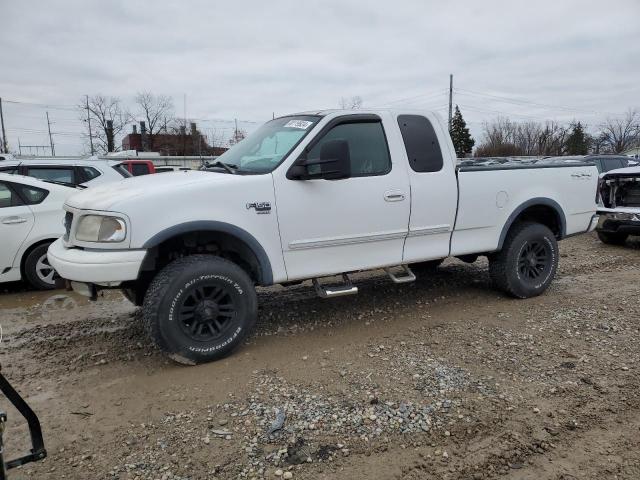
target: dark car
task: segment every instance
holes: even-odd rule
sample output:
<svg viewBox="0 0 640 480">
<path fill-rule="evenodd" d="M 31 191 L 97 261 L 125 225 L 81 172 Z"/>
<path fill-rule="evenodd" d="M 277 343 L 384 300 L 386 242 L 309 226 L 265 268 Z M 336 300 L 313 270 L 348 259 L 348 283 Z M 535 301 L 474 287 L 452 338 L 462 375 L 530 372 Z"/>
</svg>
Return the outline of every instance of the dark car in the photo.
<svg viewBox="0 0 640 480">
<path fill-rule="evenodd" d="M 628 167 L 636 163 L 629 157 L 622 155 L 599 155 L 588 155 L 584 157 L 584 161 L 589 161 L 595 163 L 599 173 L 608 172 L 608 171 Z"/>
</svg>

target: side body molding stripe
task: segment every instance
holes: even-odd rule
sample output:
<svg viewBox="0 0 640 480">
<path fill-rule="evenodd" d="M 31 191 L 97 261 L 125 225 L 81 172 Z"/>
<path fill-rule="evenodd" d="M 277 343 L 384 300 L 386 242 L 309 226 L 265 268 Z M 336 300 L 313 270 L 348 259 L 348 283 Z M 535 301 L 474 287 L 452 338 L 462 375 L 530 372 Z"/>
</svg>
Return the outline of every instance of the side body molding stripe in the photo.
<svg viewBox="0 0 640 480">
<path fill-rule="evenodd" d="M 526 209 L 533 206 L 544 205 L 552 208 L 556 213 L 560 222 L 560 240 L 566 236 L 566 218 L 562 207 L 554 200 L 544 197 L 539 197 L 528 200 L 516 208 L 507 219 L 499 237 L 498 250 L 502 249 L 506 236 L 510 228 L 518 216 Z"/>
<path fill-rule="evenodd" d="M 156 234 L 144 243 L 142 247 L 146 249 L 153 248 L 169 238 L 185 233 L 199 231 L 208 231 L 225 233 L 236 237 L 242 241 L 252 250 L 258 261 L 260 268 L 260 284 L 265 286 L 273 284 L 273 273 L 269 258 L 261 244 L 257 241 L 255 237 L 243 229 L 228 223 L 216 221 L 193 221 L 175 225 Z"/>
</svg>

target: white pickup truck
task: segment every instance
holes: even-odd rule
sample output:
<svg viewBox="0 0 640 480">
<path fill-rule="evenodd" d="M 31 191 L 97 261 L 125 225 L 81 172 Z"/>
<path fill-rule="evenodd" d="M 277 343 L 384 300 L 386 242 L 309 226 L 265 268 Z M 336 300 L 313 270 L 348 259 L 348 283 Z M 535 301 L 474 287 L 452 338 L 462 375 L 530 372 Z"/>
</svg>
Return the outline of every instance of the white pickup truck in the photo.
<svg viewBox="0 0 640 480">
<path fill-rule="evenodd" d="M 525 298 L 543 293 L 554 277 L 558 263 L 558 240 L 595 229 L 598 171 L 591 164 L 509 165 L 457 168 L 455 152 L 445 125 L 437 115 L 427 112 L 385 111 L 316 111 L 286 116 L 270 121 L 223 155 L 206 171 L 187 171 L 133 178 L 73 195 L 66 203 L 66 235 L 49 247 L 49 260 L 69 287 L 95 298 L 98 289 L 119 287 L 135 304 L 143 306 L 144 324 L 155 343 L 176 361 L 191 364 L 219 359 L 239 345 L 255 324 L 257 315 L 256 287 L 311 279 L 320 296 L 327 297 L 358 292 L 349 279 L 349 272 L 385 268 L 394 282 L 414 281 L 413 270 L 436 266 L 449 255 L 473 262 L 480 255 L 488 256 L 491 276 L 497 287 L 516 297 Z M 341 274 L 344 283 L 332 287 L 318 279 Z"/>
</svg>

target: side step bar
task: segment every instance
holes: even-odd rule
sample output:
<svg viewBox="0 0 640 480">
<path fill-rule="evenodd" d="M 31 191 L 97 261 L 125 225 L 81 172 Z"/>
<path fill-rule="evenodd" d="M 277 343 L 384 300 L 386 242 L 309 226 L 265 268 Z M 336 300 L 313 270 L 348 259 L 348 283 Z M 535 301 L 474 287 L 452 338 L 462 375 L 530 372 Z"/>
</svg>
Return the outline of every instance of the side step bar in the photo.
<svg viewBox="0 0 640 480">
<path fill-rule="evenodd" d="M 357 294 L 359 289 L 355 286 L 354 286 L 346 273 L 342 274 L 343 281 L 343 285 L 333 286 L 324 286 L 319 283 L 317 277 L 312 280 L 315 289 L 319 297 L 324 298 L 331 298 L 341 296 Z"/>
<path fill-rule="evenodd" d="M 384 268 L 385 271 L 394 283 L 407 283 L 412 282 L 416 280 L 416 276 L 411 270 L 408 265 L 400 265 L 401 271 L 396 273 L 392 272 L 389 268 Z"/>
</svg>

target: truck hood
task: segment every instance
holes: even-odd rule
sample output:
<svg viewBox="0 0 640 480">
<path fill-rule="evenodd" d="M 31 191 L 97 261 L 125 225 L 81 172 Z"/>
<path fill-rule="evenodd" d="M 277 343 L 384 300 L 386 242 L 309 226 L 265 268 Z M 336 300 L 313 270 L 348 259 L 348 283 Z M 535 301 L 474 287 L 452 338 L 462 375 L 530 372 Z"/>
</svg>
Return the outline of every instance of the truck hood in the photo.
<svg viewBox="0 0 640 480">
<path fill-rule="evenodd" d="M 640 166 L 634 166 L 632 167 L 623 168 L 619 169 L 611 170 L 601 175 L 601 179 L 608 179 L 616 177 L 640 177 Z"/>
<path fill-rule="evenodd" d="M 148 175 L 129 178 L 120 181 L 89 188 L 72 196 L 67 200 L 66 204 L 74 208 L 86 210 L 112 211 L 118 209 L 118 205 L 130 202 L 132 200 L 151 200 L 156 197 L 163 197 L 195 188 L 201 184 L 206 184 L 206 188 L 214 188 L 218 184 L 234 184 L 242 182 L 244 176 L 213 172 L 195 171 L 179 171 L 175 172 Z"/>
</svg>

